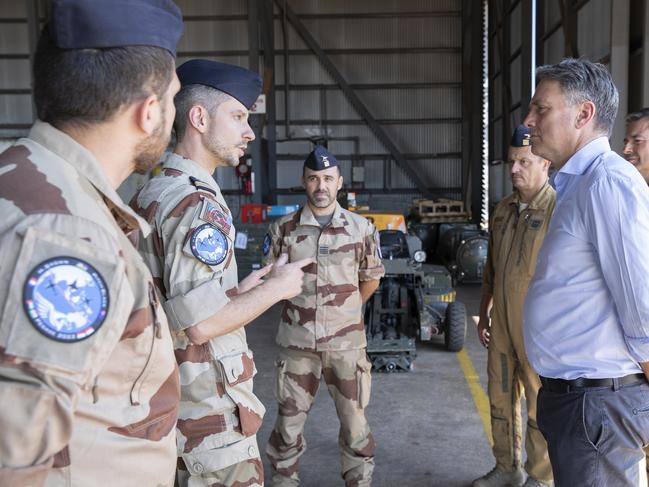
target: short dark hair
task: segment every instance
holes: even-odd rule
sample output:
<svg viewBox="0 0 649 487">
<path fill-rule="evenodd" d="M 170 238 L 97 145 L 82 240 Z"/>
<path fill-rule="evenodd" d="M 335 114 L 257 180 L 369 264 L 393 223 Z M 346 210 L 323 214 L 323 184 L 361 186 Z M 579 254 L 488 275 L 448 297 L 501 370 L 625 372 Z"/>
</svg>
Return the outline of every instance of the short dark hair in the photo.
<svg viewBox="0 0 649 487">
<path fill-rule="evenodd" d="M 202 105 L 212 117 L 219 105 L 232 98 L 229 94 L 208 86 L 199 84 L 184 85 L 179 92 L 175 95 L 174 101 L 176 112 L 174 123 L 174 127 L 176 139 L 179 143 L 184 137 L 186 132 L 189 112 L 193 106 Z"/>
<path fill-rule="evenodd" d="M 153 93 L 161 99 L 173 79 L 174 57 L 165 49 L 152 46 L 133 46 L 97 49 L 60 49 L 53 42 L 46 25 L 41 34 L 35 54 L 33 70 L 34 78 L 34 100 L 38 118 L 57 127 L 67 124 L 86 125 L 108 121 L 122 106 L 130 104 Z"/>
<path fill-rule="evenodd" d="M 642 108 L 641 110 L 627 114 L 626 119 L 626 123 L 631 123 L 645 118 L 649 119 L 649 108 Z"/>
<path fill-rule="evenodd" d="M 616 117 L 619 100 L 618 91 L 607 68 L 599 63 L 595 63 L 585 59 L 566 58 L 557 64 L 541 66 L 536 71 L 537 84 L 544 80 L 553 81 L 558 81 L 563 93 L 571 104 L 580 103 L 589 100 L 596 106 L 595 126 L 610 135 Z"/>
</svg>

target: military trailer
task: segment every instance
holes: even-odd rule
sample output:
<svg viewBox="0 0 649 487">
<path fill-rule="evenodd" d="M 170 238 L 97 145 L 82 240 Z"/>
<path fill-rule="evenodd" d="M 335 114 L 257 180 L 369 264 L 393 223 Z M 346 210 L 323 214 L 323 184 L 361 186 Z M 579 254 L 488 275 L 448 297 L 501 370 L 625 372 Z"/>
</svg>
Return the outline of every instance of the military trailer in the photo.
<svg viewBox="0 0 649 487">
<path fill-rule="evenodd" d="M 416 236 L 406 234 L 398 230 L 379 230 L 380 244 L 385 272 L 378 289 L 368 301 L 365 310 L 365 324 L 368 343 L 367 351 L 375 370 L 390 372 L 411 370 L 416 354 L 416 340 L 431 341 L 435 336 L 443 335 L 445 347 L 448 351 L 457 352 L 463 348 L 467 323 L 465 306 L 456 300 L 456 292 L 452 286 L 452 277 L 446 268 L 442 266 L 425 264 L 426 254 L 421 248 L 421 240 Z"/>
</svg>

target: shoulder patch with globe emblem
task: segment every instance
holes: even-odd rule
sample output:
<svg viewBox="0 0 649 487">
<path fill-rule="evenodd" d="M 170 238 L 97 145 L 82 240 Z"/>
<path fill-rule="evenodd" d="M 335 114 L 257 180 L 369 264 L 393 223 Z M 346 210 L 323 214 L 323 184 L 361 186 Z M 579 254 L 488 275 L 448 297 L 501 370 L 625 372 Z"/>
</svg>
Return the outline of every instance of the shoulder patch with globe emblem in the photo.
<svg viewBox="0 0 649 487">
<path fill-rule="evenodd" d="M 28 275 L 23 288 L 23 304 L 28 317 L 33 326 L 42 334 L 56 341 L 72 343 L 83 340 L 91 336 L 102 326 L 109 308 L 109 293 L 104 279 L 94 267 L 82 260 L 72 257 L 61 256 L 46 260 L 37 265 Z"/>
<path fill-rule="evenodd" d="M 223 262 L 228 254 L 229 247 L 227 238 L 221 231 L 210 224 L 203 224 L 194 230 L 191 237 L 191 250 L 194 256 L 200 261 L 208 265 L 213 266 L 217 265 Z"/>
</svg>

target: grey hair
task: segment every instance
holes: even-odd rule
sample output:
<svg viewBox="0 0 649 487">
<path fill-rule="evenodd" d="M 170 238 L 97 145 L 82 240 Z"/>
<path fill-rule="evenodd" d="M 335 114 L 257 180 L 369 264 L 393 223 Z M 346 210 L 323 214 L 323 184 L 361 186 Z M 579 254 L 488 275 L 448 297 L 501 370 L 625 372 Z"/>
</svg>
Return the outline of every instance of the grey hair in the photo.
<svg viewBox="0 0 649 487">
<path fill-rule="evenodd" d="M 596 107 L 595 120 L 595 126 L 610 136 L 617 113 L 619 101 L 618 91 L 607 68 L 601 64 L 582 59 L 567 58 L 557 64 L 541 66 L 536 71 L 537 84 L 544 80 L 551 81 L 558 81 L 562 91 L 571 105 L 590 100 Z"/>
<path fill-rule="evenodd" d="M 194 106 L 199 105 L 205 108 L 210 115 L 214 114 L 219 105 L 231 98 L 228 94 L 208 86 L 199 84 L 191 84 L 183 87 L 176 95 L 174 99 L 176 110 L 174 125 L 177 141 L 182 141 L 186 132 L 189 112 Z"/>
<path fill-rule="evenodd" d="M 649 119 L 649 108 L 642 108 L 641 110 L 634 112 L 629 113 L 626 117 L 626 123 L 630 123 L 635 122 L 642 119 Z"/>
</svg>

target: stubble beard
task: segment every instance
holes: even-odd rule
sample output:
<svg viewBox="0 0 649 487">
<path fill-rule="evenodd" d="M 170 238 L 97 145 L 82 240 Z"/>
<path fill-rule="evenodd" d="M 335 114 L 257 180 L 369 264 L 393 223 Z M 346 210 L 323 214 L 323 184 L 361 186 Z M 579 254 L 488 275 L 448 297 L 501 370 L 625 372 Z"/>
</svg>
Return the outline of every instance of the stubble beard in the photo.
<svg viewBox="0 0 649 487">
<path fill-rule="evenodd" d="M 164 128 L 167 124 L 164 115 L 160 124 L 151 135 L 137 145 L 135 151 L 136 155 L 134 159 L 134 171 L 140 173 L 146 173 L 156 166 L 162 155 L 169 144 L 171 133 L 164 134 Z"/>
<path fill-rule="evenodd" d="M 224 166 L 235 167 L 239 165 L 239 157 L 227 148 L 218 137 L 214 136 L 205 139 L 205 145 L 206 148 L 214 157 L 219 163 L 219 165 Z M 244 143 L 240 144 L 244 146 Z"/>
<path fill-rule="evenodd" d="M 320 208 L 326 208 L 334 202 L 334 198 L 328 193 L 326 195 L 326 199 L 316 199 L 316 192 L 308 195 L 309 202 L 313 207 Z"/>
</svg>

